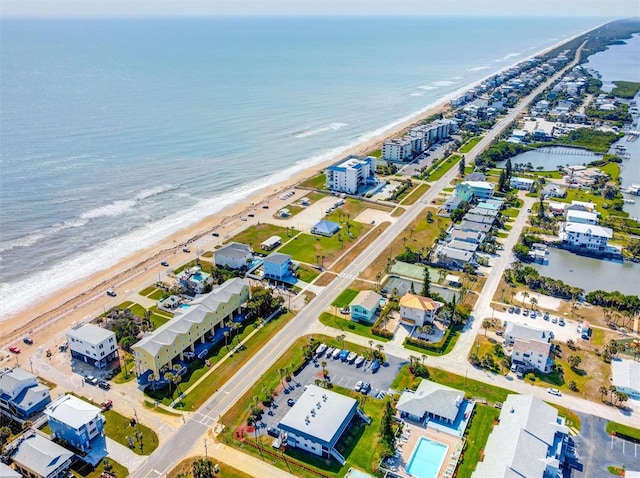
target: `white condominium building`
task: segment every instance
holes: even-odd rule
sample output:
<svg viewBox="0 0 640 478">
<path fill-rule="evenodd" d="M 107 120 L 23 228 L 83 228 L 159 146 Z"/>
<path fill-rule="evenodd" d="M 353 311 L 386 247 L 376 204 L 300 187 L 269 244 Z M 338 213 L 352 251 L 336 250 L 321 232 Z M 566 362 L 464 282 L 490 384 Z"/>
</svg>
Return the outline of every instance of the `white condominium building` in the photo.
<svg viewBox="0 0 640 478">
<path fill-rule="evenodd" d="M 351 155 L 326 169 L 326 186 L 329 190 L 351 194 L 357 194 L 358 189 L 367 184 L 375 184 L 375 170 L 376 166 L 374 157 L 364 157 Z"/>
</svg>

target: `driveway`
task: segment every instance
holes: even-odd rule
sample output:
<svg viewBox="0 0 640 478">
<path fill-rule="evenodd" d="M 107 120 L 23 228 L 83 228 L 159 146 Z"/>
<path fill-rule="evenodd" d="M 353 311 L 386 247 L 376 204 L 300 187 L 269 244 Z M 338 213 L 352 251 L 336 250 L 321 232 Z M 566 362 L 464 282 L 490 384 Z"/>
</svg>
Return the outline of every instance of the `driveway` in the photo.
<svg viewBox="0 0 640 478">
<path fill-rule="evenodd" d="M 607 434 L 605 428 L 608 420 L 595 416 L 579 413 L 582 425 L 580 434 L 573 437 L 579 457 L 578 461 L 583 464 L 583 471 L 574 470 L 572 478 L 600 477 L 611 476 L 608 472 L 607 466 L 625 467 L 629 470 L 640 470 L 640 445 L 616 437 L 612 437 Z"/>
</svg>

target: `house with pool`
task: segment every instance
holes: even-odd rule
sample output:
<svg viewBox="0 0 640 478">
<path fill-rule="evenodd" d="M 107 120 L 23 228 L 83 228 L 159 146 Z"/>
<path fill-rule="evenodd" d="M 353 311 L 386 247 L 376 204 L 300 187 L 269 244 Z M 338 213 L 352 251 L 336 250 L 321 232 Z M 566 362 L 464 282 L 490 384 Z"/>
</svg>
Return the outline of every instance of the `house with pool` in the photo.
<svg viewBox="0 0 640 478">
<path fill-rule="evenodd" d="M 337 460 L 341 465 L 347 461 L 336 449 L 336 445 L 358 411 L 357 410 L 357 400 L 314 385 L 307 385 L 306 389 L 279 423 L 277 427 L 286 434 L 286 442 L 288 446 L 295 447 L 325 458 Z"/>
<path fill-rule="evenodd" d="M 454 434 L 458 434 L 459 430 L 458 424 L 464 419 L 468 417 L 474 405 L 464 399 L 464 392 L 459 390 L 427 380 L 423 380 L 415 391 L 405 390 L 399 398 L 396 408 L 402 418 L 425 426 L 436 425 L 443 425 L 442 429 L 449 430 Z"/>
<path fill-rule="evenodd" d="M 563 418 L 559 417 L 557 409 L 541 400 L 530 395 L 517 395 L 513 394 L 508 396 L 502 407 L 498 423 L 490 433 L 484 452 L 484 459 L 477 466 L 471 478 L 495 478 L 521 476 L 541 478 L 545 477 L 568 476 L 565 473 L 570 457 L 566 456 L 570 446 L 568 431 Z"/>
<path fill-rule="evenodd" d="M 178 280 L 181 286 L 187 291 L 196 294 L 203 294 L 213 286 L 213 277 L 208 273 L 202 271 L 201 267 L 195 265 L 194 267 L 186 268 L 183 272 L 178 275 Z"/>
<path fill-rule="evenodd" d="M 189 308 L 177 308 L 175 317 L 152 332 L 148 333 L 138 342 L 131 347 L 134 352 L 137 373 L 139 380 L 143 381 L 148 377 L 148 373 L 152 373 L 155 377 L 159 377 L 161 369 L 171 366 L 175 363 L 184 361 L 186 352 L 197 353 L 203 349 L 208 336 L 218 337 L 222 336 L 226 321 L 233 321 L 236 315 L 240 314 L 242 306 L 248 301 L 250 292 L 249 285 L 245 280 L 238 278 L 233 278 L 208 293 L 201 296 L 191 302 Z"/>
</svg>

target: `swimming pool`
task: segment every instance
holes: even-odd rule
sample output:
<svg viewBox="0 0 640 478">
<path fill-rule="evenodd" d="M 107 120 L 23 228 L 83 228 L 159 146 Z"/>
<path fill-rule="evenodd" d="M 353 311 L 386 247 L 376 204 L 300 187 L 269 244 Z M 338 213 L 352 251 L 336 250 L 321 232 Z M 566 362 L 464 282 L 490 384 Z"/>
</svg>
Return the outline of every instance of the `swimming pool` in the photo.
<svg viewBox="0 0 640 478">
<path fill-rule="evenodd" d="M 437 477 L 447 452 L 447 445 L 424 437 L 421 437 L 413 452 L 406 470 L 409 474 L 418 478 L 433 478 Z"/>
<path fill-rule="evenodd" d="M 190 307 L 190 305 L 188 304 L 184 304 L 184 303 L 179 305 L 179 308 L 184 309 L 186 309 Z"/>
</svg>

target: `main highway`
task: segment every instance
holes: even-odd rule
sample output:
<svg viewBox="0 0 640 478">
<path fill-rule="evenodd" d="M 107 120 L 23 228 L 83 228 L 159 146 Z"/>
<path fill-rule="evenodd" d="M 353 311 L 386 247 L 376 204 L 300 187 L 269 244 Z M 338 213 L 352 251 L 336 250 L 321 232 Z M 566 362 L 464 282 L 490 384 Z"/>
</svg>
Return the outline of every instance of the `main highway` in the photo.
<svg viewBox="0 0 640 478">
<path fill-rule="evenodd" d="M 281 354 L 298 338 L 313 330 L 319 316 L 328 309 L 337 296 L 391 244 L 394 239 L 404 231 L 415 218 L 424 213 L 425 205 L 437 197 L 441 190 L 449 185 L 459 171 L 454 167 L 433 184 L 425 194 L 375 238 L 369 246 L 330 283 L 323 289 L 288 323 L 241 367 L 234 376 L 210 397 L 197 412 L 188 415 L 184 424 L 168 439 L 137 469 L 131 472 L 132 478 L 163 477 L 190 451 L 194 444 L 202 440 L 213 423 L 250 389 L 259 377 L 266 373 Z M 533 99 L 562 74 L 562 70 L 543 83 L 525 98 L 491 129 L 469 154 L 465 154 L 467 164 L 473 162 L 478 154 L 487 148 L 491 143 L 530 103 Z M 509 263 L 510 249 L 502 252 L 505 257 L 498 268 L 493 270 L 490 279 L 492 292 L 487 290 L 472 315 L 481 320 L 485 315 L 502 270 Z M 461 351 L 455 355 L 457 359 L 453 363 L 461 362 L 466 355 L 481 321 L 475 320 L 475 325 L 465 333 L 459 342 Z M 438 366 L 458 370 L 461 364 L 448 367 L 446 360 L 438 360 Z M 583 409 L 589 402 L 577 398 L 575 402 Z M 584 43 L 578 50 L 576 59 L 580 57 Z M 574 61 L 565 68 L 571 68 L 578 60 Z M 511 243 L 516 239 L 509 237 Z"/>
</svg>

